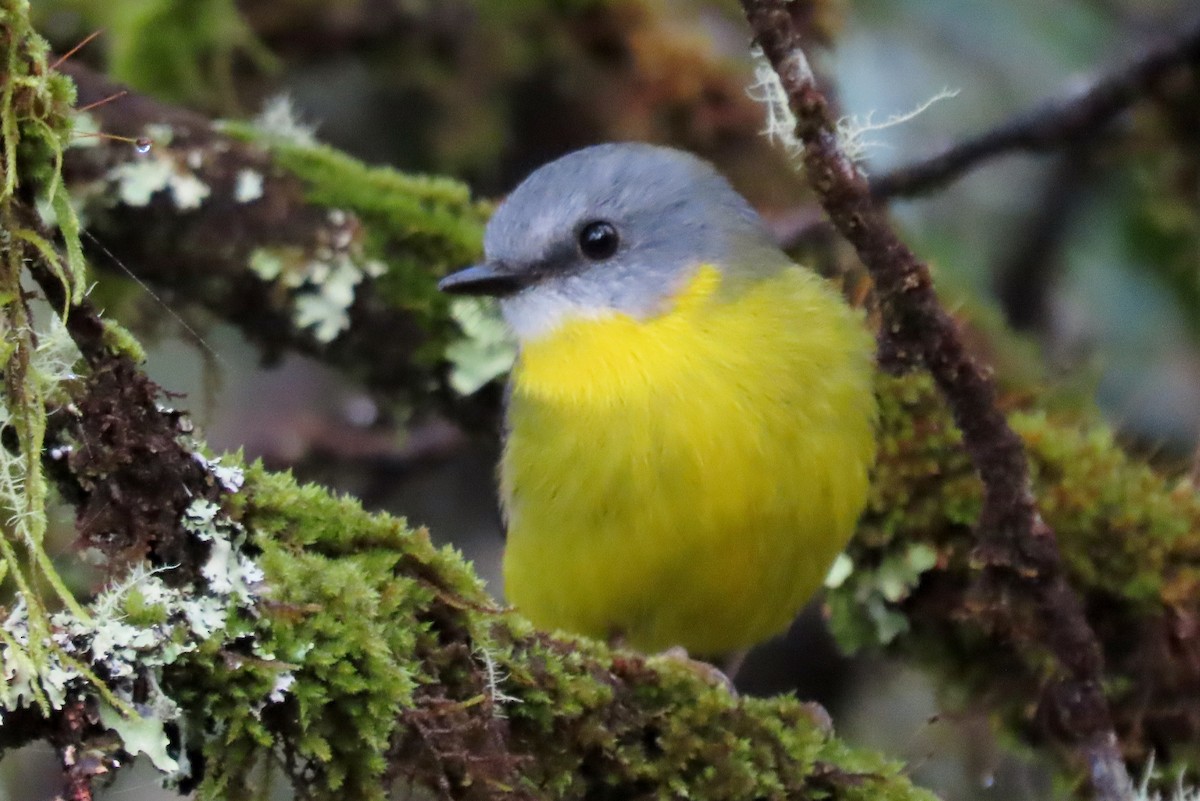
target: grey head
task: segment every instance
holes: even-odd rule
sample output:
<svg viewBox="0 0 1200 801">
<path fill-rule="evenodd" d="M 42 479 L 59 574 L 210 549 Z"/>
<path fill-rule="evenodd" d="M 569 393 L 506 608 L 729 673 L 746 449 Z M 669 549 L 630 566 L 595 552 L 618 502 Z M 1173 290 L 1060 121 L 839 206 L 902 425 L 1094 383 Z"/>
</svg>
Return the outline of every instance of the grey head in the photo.
<svg viewBox="0 0 1200 801">
<path fill-rule="evenodd" d="M 537 339 L 568 320 L 618 313 L 644 318 L 663 312 L 700 265 L 712 265 L 723 272 L 722 288 L 731 289 L 789 264 L 748 202 L 707 162 L 681 151 L 649 144 L 603 144 L 573 152 L 537 169 L 522 182 L 497 209 L 487 227 L 484 240 L 485 263 L 449 275 L 438 285 L 444 292 L 496 296 L 508 323 L 521 340 Z"/>
</svg>

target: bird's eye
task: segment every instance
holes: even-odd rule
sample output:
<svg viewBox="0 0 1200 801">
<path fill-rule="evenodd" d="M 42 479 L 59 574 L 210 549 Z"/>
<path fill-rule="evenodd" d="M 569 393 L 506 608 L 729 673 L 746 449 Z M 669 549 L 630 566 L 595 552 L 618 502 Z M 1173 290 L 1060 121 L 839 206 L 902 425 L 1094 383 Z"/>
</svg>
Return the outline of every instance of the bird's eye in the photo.
<svg viewBox="0 0 1200 801">
<path fill-rule="evenodd" d="M 601 220 L 588 222 L 581 228 L 578 239 L 580 251 L 588 259 L 596 261 L 607 259 L 614 255 L 618 248 L 620 240 L 616 229 L 611 223 Z"/>
</svg>

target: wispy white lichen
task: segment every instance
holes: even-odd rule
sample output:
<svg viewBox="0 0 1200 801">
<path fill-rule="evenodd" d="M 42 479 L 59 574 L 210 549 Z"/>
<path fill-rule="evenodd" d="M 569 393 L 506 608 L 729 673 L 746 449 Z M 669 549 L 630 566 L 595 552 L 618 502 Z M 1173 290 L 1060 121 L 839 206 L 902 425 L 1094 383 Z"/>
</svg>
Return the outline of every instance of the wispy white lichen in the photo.
<svg viewBox="0 0 1200 801">
<path fill-rule="evenodd" d="M 763 104 L 765 112 L 765 122 L 762 133 L 768 140 L 779 144 L 791 158 L 797 157 L 803 150 L 803 144 L 795 135 L 797 120 L 790 107 L 787 95 L 776 72 L 760 48 L 755 48 L 752 52 L 755 62 L 755 81 L 747 90 L 747 94 L 753 99 Z"/>
<path fill-rule="evenodd" d="M 29 470 L 38 466 L 24 454 L 0 447 L 0 513 L 6 516 L 10 534 L 38 548 L 45 525 L 44 509 L 30 507 L 28 492 L 30 475 Z M 49 315 L 46 324 L 37 330 L 37 345 L 32 351 L 24 380 L 31 383 L 38 397 L 51 397 L 60 384 L 76 378 L 75 367 L 81 356 L 62 320 L 56 315 Z M 0 429 L 14 424 L 13 411 L 7 402 L 0 405 Z M 40 482 L 40 476 L 34 476 L 35 482 Z"/>
<path fill-rule="evenodd" d="M 503 692 L 502 685 L 509 679 L 509 675 L 497 666 L 494 659 L 486 648 L 478 648 L 474 655 L 480 659 L 483 665 L 488 695 L 494 706 L 494 713 L 496 717 L 502 718 L 506 716 L 504 705 L 521 703 L 521 698 Z"/>
<path fill-rule="evenodd" d="M 837 123 L 837 134 L 839 145 L 848 158 L 857 163 L 861 162 L 872 149 L 886 147 L 887 143 L 880 140 L 867 139 L 867 135 L 909 122 L 927 110 L 937 102 L 955 97 L 959 94 L 958 90 L 943 89 L 910 111 L 891 115 L 882 123 L 872 122 L 873 112 L 869 112 L 863 117 L 852 115 L 841 118 Z"/>
<path fill-rule="evenodd" d="M 1152 752 L 1144 769 L 1142 778 L 1134 794 L 1134 801 L 1200 801 L 1200 787 L 1183 785 L 1183 778 L 1186 771 L 1181 768 L 1176 779 L 1175 784 L 1169 794 L 1165 794 L 1161 790 L 1151 789 L 1151 782 L 1155 777 L 1155 758 Z"/>
<path fill-rule="evenodd" d="M 787 94 L 777 73 L 759 48 L 753 52 L 755 59 L 755 81 L 747 90 L 747 95 L 764 105 L 765 123 L 762 133 L 771 141 L 779 144 L 792 159 L 803 153 L 803 144 L 796 136 L 797 119 L 790 106 Z M 859 165 L 871 149 L 885 146 L 884 141 L 867 139 L 868 134 L 906 123 L 923 113 L 937 102 L 957 96 L 958 90 L 943 89 L 911 111 L 890 116 L 882 123 L 872 122 L 873 111 L 863 117 L 850 115 L 837 121 L 836 128 L 839 149 L 851 163 Z M 797 53 L 792 57 L 802 59 L 804 55 Z M 802 70 L 812 74 L 805 63 Z"/>
</svg>

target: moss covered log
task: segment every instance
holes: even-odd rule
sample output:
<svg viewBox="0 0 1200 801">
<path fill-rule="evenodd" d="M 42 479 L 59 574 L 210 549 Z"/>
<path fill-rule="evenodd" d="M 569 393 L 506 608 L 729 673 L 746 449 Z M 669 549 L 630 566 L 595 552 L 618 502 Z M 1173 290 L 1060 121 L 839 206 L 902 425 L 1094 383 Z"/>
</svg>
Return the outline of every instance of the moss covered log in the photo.
<svg viewBox="0 0 1200 801">
<path fill-rule="evenodd" d="M 453 552 L 432 548 L 426 535 L 386 516 L 366 514 L 356 503 L 255 467 L 247 471 L 244 489 L 228 499 L 232 518 L 245 527 L 267 578 L 261 618 L 247 623 L 245 636 L 275 659 L 265 660 L 211 644 L 166 673 L 163 684 L 193 717 L 225 733 L 204 741 L 205 793 L 215 797 L 240 797 L 252 788 L 261 761 L 277 757 L 296 780 L 319 797 L 381 797 L 386 784 L 417 785 L 454 797 L 619 798 L 686 797 L 717 798 L 924 798 L 899 775 L 899 766 L 840 744 L 828 730 L 822 716 L 794 698 L 736 699 L 680 662 L 611 650 L 595 642 L 552 637 L 533 630 L 522 618 L 495 607 L 467 566 Z"/>
</svg>

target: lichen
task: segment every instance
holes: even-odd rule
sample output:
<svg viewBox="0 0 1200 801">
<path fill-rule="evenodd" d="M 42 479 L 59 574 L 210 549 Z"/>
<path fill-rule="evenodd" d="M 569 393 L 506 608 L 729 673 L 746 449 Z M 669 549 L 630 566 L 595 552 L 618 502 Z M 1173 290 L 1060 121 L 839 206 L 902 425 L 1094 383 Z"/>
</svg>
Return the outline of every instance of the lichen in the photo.
<svg viewBox="0 0 1200 801">
<path fill-rule="evenodd" d="M 356 288 L 366 279 L 379 277 L 387 270 L 383 263 L 363 256 L 358 242 L 353 236 L 330 236 L 330 245 L 317 248 L 315 255 L 297 247 L 258 248 L 250 256 L 248 268 L 264 281 L 277 282 L 292 294 L 292 319 L 297 328 L 309 331 L 319 342 L 330 343 L 350 326 L 350 309 L 355 299 Z M 347 216 L 335 210 L 330 213 L 332 226 L 344 225 Z"/>
<path fill-rule="evenodd" d="M 162 688 L 164 672 L 185 655 L 213 645 L 227 647 L 237 632 L 228 623 L 235 616 L 254 616 L 264 587 L 262 568 L 244 551 L 245 531 L 212 502 L 198 497 L 187 509 L 180 523 L 184 530 L 209 548 L 209 558 L 200 571 L 206 581 L 200 587 L 168 583 L 173 566 L 154 569 L 146 561 L 133 565 L 122 579 L 105 589 L 88 606 L 84 615 L 66 609 L 51 616 L 49 629 L 56 648 L 36 663 L 10 644 L 27 645 L 34 633 L 23 597 L 1 625 L 5 646 L 0 647 L 0 659 L 7 682 L 0 699 L 0 712 L 17 710 L 43 699 L 50 709 L 61 709 L 69 697 L 98 693 L 100 721 L 120 736 L 123 746 L 130 754 L 145 753 L 168 781 L 180 781 L 189 763 L 176 759 L 166 726 L 181 723 L 181 708 Z M 200 456 L 198 461 L 214 470 L 214 476 L 229 492 L 242 485 L 242 470 Z M 273 658 L 252 642 L 245 644 L 256 658 L 267 662 Z M 283 698 L 280 685 L 260 698 L 260 706 L 274 697 Z"/>
<path fill-rule="evenodd" d="M 161 192 L 167 192 L 176 208 L 185 211 L 198 209 L 211 194 L 212 189 L 197 177 L 194 166 L 189 163 L 187 156 L 181 157 L 168 147 L 152 147 L 137 160 L 123 162 L 113 167 L 102 177 L 123 204 L 135 207 L 146 207 L 155 195 Z"/>
<path fill-rule="evenodd" d="M 467 187 L 449 179 L 405 174 L 395 169 L 369 166 L 314 141 L 309 130 L 295 122 L 286 101 L 276 101 L 256 125 L 228 122 L 221 124 L 224 132 L 259 143 L 270 150 L 276 163 L 305 182 L 308 201 L 328 208 L 333 228 L 343 228 L 352 221 L 361 221 L 365 236 L 355 237 L 347 258 L 335 265 L 325 264 L 320 277 L 312 277 L 310 255 L 291 252 L 255 252 L 249 266 L 261 277 L 282 278 L 296 299 L 295 321 L 325 343 L 345 329 L 345 312 L 362 277 L 371 277 L 374 289 L 384 300 L 413 314 L 429 337 L 423 351 L 431 362 L 443 360 L 448 344 L 473 339 L 447 319 L 447 299 L 435 289 L 438 277 L 479 257 L 484 220 L 490 211 L 489 205 L 472 201 Z M 326 291 L 319 285 L 328 279 L 333 285 Z M 329 260 L 317 254 L 318 265 Z M 476 350 L 491 347 L 485 341 Z M 342 215 L 341 225 L 332 215 Z"/>
<path fill-rule="evenodd" d="M 263 197 L 264 180 L 263 175 L 258 171 L 246 168 L 239 171 L 236 178 L 234 197 L 238 203 L 248 203 Z"/>
<path fill-rule="evenodd" d="M 471 395 L 490 382 L 507 374 L 514 364 L 517 350 L 515 341 L 494 303 L 474 298 L 458 298 L 451 302 L 449 312 L 462 332 L 462 337 L 447 344 L 445 355 L 451 366 L 449 381 L 450 387 L 461 395 Z"/>
</svg>

